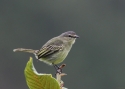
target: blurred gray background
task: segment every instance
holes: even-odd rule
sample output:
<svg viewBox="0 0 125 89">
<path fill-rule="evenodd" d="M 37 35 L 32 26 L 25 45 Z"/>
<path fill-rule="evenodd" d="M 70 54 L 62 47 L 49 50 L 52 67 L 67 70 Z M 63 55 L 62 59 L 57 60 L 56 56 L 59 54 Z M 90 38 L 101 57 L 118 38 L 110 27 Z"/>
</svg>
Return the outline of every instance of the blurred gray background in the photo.
<svg viewBox="0 0 125 89">
<path fill-rule="evenodd" d="M 15 54 L 12 50 L 19 47 L 37 49 L 41 48 L 42 45 L 51 38 L 59 35 L 63 32 L 71 30 L 75 31 L 80 37 L 76 42 L 73 47 L 65 61 L 62 63 L 66 63 L 68 65 L 62 70 L 69 75 L 62 78 L 65 83 L 65 87 L 72 89 L 125 89 L 125 0 L 0 0 L 0 89 L 28 89 L 27 85 L 26 85 L 24 73 L 24 69 L 28 60 L 30 56 L 34 58 L 34 65 L 38 72 L 43 73 L 50 73 L 54 74 L 55 72 L 54 68 L 36 60 L 34 55 L 26 53 L 19 52 Z"/>
</svg>

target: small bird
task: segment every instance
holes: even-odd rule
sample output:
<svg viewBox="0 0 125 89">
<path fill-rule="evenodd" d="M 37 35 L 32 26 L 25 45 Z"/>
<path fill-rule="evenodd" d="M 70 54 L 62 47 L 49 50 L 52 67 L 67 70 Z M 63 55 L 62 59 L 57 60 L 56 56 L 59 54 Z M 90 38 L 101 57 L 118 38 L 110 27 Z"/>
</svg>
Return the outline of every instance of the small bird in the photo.
<svg viewBox="0 0 125 89">
<path fill-rule="evenodd" d="M 51 39 L 46 43 L 44 44 L 40 50 L 27 49 L 23 48 L 19 48 L 12 50 L 15 52 L 20 51 L 24 52 L 33 53 L 35 55 L 36 59 L 37 59 L 47 64 L 52 65 L 57 69 L 58 69 L 60 68 L 56 65 L 58 64 L 62 62 L 63 62 L 63 61 L 67 56 L 69 52 L 72 47 L 72 46 L 75 42 L 76 38 L 79 38 L 78 34 L 77 36 L 76 33 L 73 31 L 68 31 L 66 32 L 65 32 L 58 36 Z"/>
</svg>

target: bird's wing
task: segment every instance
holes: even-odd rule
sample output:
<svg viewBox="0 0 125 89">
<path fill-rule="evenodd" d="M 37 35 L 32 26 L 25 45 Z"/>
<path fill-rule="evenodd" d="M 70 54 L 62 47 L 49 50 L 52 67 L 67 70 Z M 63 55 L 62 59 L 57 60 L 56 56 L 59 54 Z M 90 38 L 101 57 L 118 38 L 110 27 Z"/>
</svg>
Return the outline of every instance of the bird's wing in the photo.
<svg viewBox="0 0 125 89">
<path fill-rule="evenodd" d="M 38 59 L 46 57 L 55 53 L 61 50 L 63 50 L 64 46 L 63 47 L 63 42 L 60 40 L 56 40 L 52 41 L 53 40 L 49 41 L 37 52 Z"/>
</svg>

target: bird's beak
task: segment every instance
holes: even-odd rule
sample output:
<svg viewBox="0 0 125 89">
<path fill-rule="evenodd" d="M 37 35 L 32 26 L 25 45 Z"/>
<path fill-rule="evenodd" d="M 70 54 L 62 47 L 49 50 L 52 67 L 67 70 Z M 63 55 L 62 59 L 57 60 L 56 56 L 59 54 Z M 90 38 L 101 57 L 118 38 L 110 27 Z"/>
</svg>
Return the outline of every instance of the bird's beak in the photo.
<svg viewBox="0 0 125 89">
<path fill-rule="evenodd" d="M 78 35 L 74 35 L 74 38 L 79 38 L 79 36 Z"/>
</svg>

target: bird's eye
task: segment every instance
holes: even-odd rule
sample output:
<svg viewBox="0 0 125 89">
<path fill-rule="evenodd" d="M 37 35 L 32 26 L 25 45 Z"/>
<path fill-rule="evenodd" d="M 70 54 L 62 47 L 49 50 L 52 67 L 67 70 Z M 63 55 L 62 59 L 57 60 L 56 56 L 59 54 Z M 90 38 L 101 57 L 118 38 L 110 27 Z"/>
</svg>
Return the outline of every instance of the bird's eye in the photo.
<svg viewBox="0 0 125 89">
<path fill-rule="evenodd" d="M 71 33 L 70 35 L 69 33 L 68 37 L 72 37 Z"/>
</svg>

